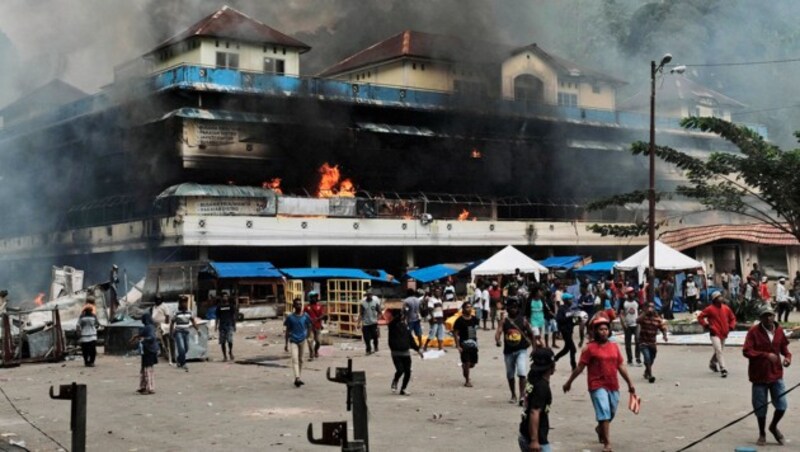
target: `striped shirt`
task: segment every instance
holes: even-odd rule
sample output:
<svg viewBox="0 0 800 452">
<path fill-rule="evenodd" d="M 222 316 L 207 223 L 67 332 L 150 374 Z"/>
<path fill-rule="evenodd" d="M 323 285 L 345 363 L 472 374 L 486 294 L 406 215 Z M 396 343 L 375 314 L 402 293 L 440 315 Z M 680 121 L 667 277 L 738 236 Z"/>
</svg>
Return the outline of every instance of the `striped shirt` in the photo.
<svg viewBox="0 0 800 452">
<path fill-rule="evenodd" d="M 175 313 L 172 323 L 175 325 L 175 330 L 188 330 L 192 325 L 192 320 L 193 316 L 191 312 L 186 310 L 180 310 Z"/>
</svg>

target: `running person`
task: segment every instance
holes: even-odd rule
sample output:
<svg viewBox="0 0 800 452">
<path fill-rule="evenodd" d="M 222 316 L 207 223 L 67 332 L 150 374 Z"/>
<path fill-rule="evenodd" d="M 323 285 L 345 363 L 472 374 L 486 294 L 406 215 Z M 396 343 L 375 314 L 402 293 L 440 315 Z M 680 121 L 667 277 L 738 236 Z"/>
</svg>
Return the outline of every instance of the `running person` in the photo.
<svg viewBox="0 0 800 452">
<path fill-rule="evenodd" d="M 467 301 L 462 303 L 462 314 L 454 323 L 453 329 L 456 345 L 460 353 L 460 357 L 463 375 L 465 379 L 464 386 L 469 387 L 473 386 L 470 379 L 470 371 L 478 362 L 478 353 L 477 330 L 479 327 L 479 320 L 472 315 L 471 304 Z"/>
<path fill-rule="evenodd" d="M 527 348 L 534 343 L 534 334 L 525 316 L 520 313 L 518 302 L 509 302 L 506 307 L 507 313 L 500 322 L 495 333 L 496 346 L 501 347 L 500 337 L 503 337 L 503 350 L 507 381 L 511 394 L 510 404 L 518 402 L 514 378 L 516 374 L 518 380 L 520 397 L 518 401 L 522 405 L 526 383 L 527 367 Z"/>
</svg>

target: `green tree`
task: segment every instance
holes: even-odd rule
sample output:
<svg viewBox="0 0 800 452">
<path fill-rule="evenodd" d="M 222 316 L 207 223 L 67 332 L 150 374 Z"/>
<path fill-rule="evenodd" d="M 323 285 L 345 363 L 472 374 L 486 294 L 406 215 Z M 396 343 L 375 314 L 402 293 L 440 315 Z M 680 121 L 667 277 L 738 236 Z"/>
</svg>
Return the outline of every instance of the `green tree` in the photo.
<svg viewBox="0 0 800 452">
<path fill-rule="evenodd" d="M 697 158 L 667 146 L 655 146 L 655 154 L 659 159 L 676 166 L 685 172 L 685 182 L 677 186 L 674 192 L 657 194 L 657 201 L 663 197 L 677 195 L 700 203 L 708 209 L 733 213 L 770 225 L 795 237 L 800 241 L 800 149 L 784 150 L 766 141 L 754 131 L 718 118 L 706 117 L 689 117 L 682 120 L 681 124 L 684 128 L 713 133 L 734 145 L 740 152 L 712 152 L 705 158 Z M 603 235 L 626 236 L 643 235 L 647 233 L 647 220 L 631 225 L 591 225 L 587 229 Z M 644 202 L 647 198 L 647 191 L 636 191 L 594 201 L 587 206 L 589 210 L 598 210 L 612 206 Z M 649 143 L 639 141 L 632 144 L 631 151 L 634 155 L 649 155 Z M 800 140 L 800 131 L 794 134 Z"/>
</svg>

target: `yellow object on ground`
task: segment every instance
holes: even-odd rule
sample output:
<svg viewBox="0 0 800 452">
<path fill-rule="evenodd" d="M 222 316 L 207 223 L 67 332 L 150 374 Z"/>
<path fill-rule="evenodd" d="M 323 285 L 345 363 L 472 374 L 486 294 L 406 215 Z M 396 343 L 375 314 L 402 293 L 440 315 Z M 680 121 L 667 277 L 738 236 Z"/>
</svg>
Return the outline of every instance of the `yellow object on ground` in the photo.
<svg viewBox="0 0 800 452">
<path fill-rule="evenodd" d="M 455 346 L 454 339 L 451 335 L 444 335 L 443 346 L 451 348 Z M 438 347 L 438 340 L 434 337 L 428 345 L 430 349 Z M 424 346 L 427 339 L 427 335 L 423 335 L 421 339 L 418 343 L 420 347 Z"/>
</svg>

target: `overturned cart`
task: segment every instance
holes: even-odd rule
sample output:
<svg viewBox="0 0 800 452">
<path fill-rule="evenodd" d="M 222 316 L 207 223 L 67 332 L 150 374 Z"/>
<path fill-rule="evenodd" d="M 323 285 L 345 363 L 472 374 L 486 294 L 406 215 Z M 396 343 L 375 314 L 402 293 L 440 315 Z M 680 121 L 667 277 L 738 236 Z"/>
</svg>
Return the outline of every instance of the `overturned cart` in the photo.
<svg viewBox="0 0 800 452">
<path fill-rule="evenodd" d="M 35 311 L 7 311 L 2 314 L 2 319 L 0 323 L 2 342 L 2 367 L 16 366 L 25 363 L 51 361 L 59 361 L 63 359 L 66 351 L 64 334 L 61 323 L 60 314 L 57 308 L 45 310 L 39 309 Z M 40 315 L 50 313 L 50 320 L 43 323 L 38 323 L 34 326 L 29 326 L 28 316 L 35 312 Z"/>
</svg>

